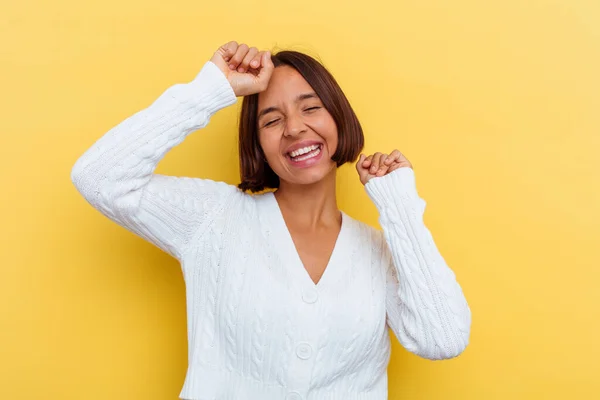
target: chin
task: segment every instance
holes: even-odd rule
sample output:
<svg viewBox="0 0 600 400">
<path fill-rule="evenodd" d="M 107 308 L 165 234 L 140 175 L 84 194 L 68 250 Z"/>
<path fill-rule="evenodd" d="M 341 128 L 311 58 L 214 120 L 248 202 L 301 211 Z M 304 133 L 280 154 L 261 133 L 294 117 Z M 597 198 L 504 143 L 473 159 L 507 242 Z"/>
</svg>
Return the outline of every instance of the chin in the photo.
<svg viewBox="0 0 600 400">
<path fill-rule="evenodd" d="M 330 166 L 320 165 L 316 165 L 311 168 L 297 171 L 286 171 L 286 176 L 279 178 L 290 184 L 303 185 L 312 185 L 318 183 L 331 177 L 331 174 L 336 174 L 336 164 L 332 163 Z"/>
</svg>

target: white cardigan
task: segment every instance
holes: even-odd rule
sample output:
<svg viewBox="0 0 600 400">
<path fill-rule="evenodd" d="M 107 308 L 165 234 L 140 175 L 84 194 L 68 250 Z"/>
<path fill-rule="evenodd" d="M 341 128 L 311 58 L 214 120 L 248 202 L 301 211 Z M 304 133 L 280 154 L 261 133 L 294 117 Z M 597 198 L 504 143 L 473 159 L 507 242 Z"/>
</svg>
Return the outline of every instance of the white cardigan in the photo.
<svg viewBox="0 0 600 400">
<path fill-rule="evenodd" d="M 433 361 L 458 356 L 469 343 L 471 312 L 453 271 L 446 265 L 422 219 L 426 202 L 418 196 L 413 169 L 405 167 L 369 181 L 365 189 L 379 211 L 383 234 L 343 213 L 341 230 L 328 266 L 318 284 L 314 284 L 302 264 L 273 194 L 249 195 L 226 183 L 204 179 L 167 176 L 152 173 L 166 152 L 183 141 L 187 135 L 207 125 L 211 116 L 218 110 L 236 102 L 236 96 L 221 70 L 208 61 L 192 82 L 170 86 L 154 103 L 112 128 L 78 159 L 70 175 L 77 189 L 91 205 L 111 219 L 180 260 L 186 287 L 188 330 L 188 372 L 179 398 L 198 400 L 387 400 L 387 367 L 390 356 L 389 326 L 406 350 Z"/>
</svg>

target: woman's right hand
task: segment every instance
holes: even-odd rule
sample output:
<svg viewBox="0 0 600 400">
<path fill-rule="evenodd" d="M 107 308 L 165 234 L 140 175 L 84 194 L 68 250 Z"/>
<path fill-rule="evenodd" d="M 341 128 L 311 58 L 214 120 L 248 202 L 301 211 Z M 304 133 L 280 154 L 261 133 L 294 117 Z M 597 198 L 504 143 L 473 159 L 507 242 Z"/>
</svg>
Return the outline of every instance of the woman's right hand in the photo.
<svg viewBox="0 0 600 400">
<path fill-rule="evenodd" d="M 217 65 L 227 78 L 237 96 L 245 96 L 264 91 L 267 87 L 274 68 L 269 51 L 260 51 L 256 48 L 232 41 L 221 46 L 214 54 L 210 61 Z"/>
</svg>

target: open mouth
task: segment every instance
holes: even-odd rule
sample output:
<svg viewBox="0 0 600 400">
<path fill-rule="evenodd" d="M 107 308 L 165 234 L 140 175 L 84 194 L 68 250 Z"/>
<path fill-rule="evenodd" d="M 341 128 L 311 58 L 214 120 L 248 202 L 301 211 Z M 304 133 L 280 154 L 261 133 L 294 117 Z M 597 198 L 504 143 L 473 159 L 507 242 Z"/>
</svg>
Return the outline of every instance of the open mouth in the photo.
<svg viewBox="0 0 600 400">
<path fill-rule="evenodd" d="M 315 157 L 319 155 L 322 150 L 323 144 L 316 144 L 308 146 L 292 151 L 286 154 L 291 160 L 295 162 L 299 162 L 307 160 Z"/>
</svg>

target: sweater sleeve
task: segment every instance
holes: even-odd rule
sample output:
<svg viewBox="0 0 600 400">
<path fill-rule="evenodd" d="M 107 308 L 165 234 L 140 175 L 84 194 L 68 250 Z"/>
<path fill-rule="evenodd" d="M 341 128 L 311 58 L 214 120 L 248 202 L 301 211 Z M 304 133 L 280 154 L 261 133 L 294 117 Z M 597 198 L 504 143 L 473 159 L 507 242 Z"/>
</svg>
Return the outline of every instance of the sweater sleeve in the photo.
<svg viewBox="0 0 600 400">
<path fill-rule="evenodd" d="M 403 167 L 384 176 L 370 179 L 365 186 L 367 192 L 379 211 L 380 216 L 379 220 L 389 251 L 385 257 L 388 261 L 387 278 L 387 296 L 386 307 L 388 324 L 400 342 L 408 351 L 427 359 L 438 360 L 456 357 L 463 352 L 469 341 L 471 321 L 471 312 L 469 307 L 454 273 L 448 266 L 437 248 L 430 232 L 423 222 L 423 218 L 426 202 L 419 197 L 416 187 L 414 171 L 409 167 Z"/>
<path fill-rule="evenodd" d="M 211 116 L 218 110 L 236 102 L 236 97 L 225 75 L 209 60 L 191 82 L 176 84 L 165 90 L 152 104 L 121 122 L 98 139 L 76 162 L 71 172 L 71 178 L 76 188 L 90 204 L 108 218 L 158 247 L 176 258 L 180 259 L 190 241 L 224 206 L 228 198 L 239 190 L 234 186 L 205 179 L 166 176 L 153 173 L 156 166 L 169 150 L 183 141 L 188 134 L 207 125 Z"/>
</svg>

